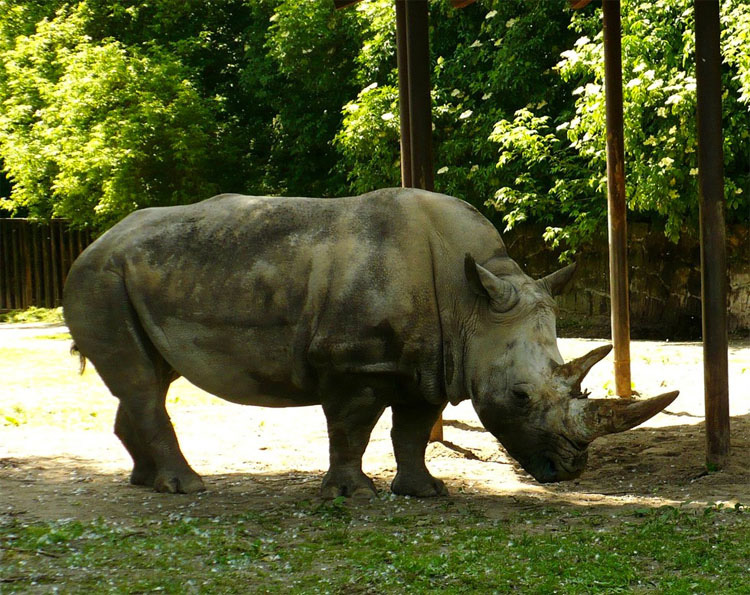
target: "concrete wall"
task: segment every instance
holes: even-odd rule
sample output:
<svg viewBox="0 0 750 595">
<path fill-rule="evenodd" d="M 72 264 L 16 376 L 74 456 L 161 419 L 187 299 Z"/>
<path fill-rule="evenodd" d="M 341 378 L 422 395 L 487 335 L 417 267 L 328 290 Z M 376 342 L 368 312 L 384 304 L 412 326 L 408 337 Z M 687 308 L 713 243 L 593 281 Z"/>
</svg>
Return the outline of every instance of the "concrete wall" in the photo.
<svg viewBox="0 0 750 595">
<path fill-rule="evenodd" d="M 648 224 L 629 224 L 630 301 L 631 311 L 631 337 L 680 340 L 701 338 L 701 304 L 700 251 L 698 238 L 684 236 L 677 245 L 669 242 L 661 230 L 650 228 Z M 579 267 L 570 291 L 560 298 L 559 335 L 609 337 L 610 327 L 609 271 L 607 237 L 602 237 L 580 253 L 576 260 Z M 750 228 L 746 226 L 730 226 L 727 231 L 728 283 L 728 324 L 731 333 L 746 336 L 750 333 Z M 558 268 L 557 252 L 547 248 L 542 239 L 543 228 L 529 226 L 503 235 L 510 254 L 532 277 L 539 277 Z"/>
</svg>

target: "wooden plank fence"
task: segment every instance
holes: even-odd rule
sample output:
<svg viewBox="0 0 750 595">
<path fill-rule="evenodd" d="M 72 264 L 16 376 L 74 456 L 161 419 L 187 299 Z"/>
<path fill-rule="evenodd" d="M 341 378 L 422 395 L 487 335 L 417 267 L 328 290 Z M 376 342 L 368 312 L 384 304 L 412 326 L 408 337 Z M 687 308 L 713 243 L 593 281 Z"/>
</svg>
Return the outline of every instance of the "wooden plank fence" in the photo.
<svg viewBox="0 0 750 595">
<path fill-rule="evenodd" d="M 40 307 L 57 307 L 61 305 L 63 285 L 70 267 L 75 259 L 92 240 L 91 233 L 87 230 L 71 230 L 65 220 L 53 220 L 48 223 L 41 223 L 26 219 L 0 219 L 0 310 L 23 309 L 33 306 Z"/>
</svg>

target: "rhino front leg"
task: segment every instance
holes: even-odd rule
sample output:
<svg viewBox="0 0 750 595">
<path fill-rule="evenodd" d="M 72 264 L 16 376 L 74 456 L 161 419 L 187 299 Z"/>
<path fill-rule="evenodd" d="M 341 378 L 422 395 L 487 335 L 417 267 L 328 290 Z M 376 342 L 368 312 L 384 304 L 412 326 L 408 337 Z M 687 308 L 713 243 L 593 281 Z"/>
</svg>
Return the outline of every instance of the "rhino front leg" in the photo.
<svg viewBox="0 0 750 595">
<path fill-rule="evenodd" d="M 392 406 L 393 420 L 391 435 L 397 466 L 397 473 L 391 485 L 392 493 L 420 497 L 442 496 L 449 494 L 443 481 L 432 476 L 426 467 L 424 457 L 431 429 L 441 413 L 443 407 L 425 403 L 414 406 L 400 405 Z"/>
<path fill-rule="evenodd" d="M 330 466 L 323 480 L 321 494 L 322 498 L 331 499 L 341 496 L 350 497 L 371 497 L 377 494 L 374 484 L 362 471 L 362 457 L 369 441 L 372 430 L 385 409 L 383 402 L 376 398 L 374 391 L 370 387 L 358 391 L 354 397 L 349 396 L 334 398 L 323 404 L 328 426 Z"/>
</svg>

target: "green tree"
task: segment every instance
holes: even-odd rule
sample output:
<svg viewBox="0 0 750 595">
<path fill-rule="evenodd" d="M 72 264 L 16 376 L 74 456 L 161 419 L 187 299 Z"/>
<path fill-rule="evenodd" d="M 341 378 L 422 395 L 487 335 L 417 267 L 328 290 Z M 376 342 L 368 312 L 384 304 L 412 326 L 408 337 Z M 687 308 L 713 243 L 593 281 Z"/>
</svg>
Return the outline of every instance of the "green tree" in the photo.
<svg viewBox="0 0 750 595">
<path fill-rule="evenodd" d="M 217 191 L 291 195 L 341 195 L 399 183 L 399 118 L 393 0 L 368 0 L 338 12 L 329 0 L 32 0 L 0 0 L 0 162 L 12 187 L 2 189 L 1 208 L 40 217 L 65 216 L 82 225 L 106 226 L 136 207 L 197 201 Z M 430 2 L 436 189 L 468 200 L 509 228 L 522 221 L 545 222 L 547 239 L 572 249 L 602 228 L 606 214 L 603 75 L 600 9 L 595 3 L 575 14 L 564 0 L 480 0 L 463 10 L 454 10 L 447 0 Z M 692 0 L 625 0 L 622 7 L 628 205 L 637 218 L 661 220 L 672 239 L 697 218 Z M 727 201 L 729 216 L 742 221 L 750 208 L 750 7 L 741 0 L 722 1 Z"/>
<path fill-rule="evenodd" d="M 329 195 L 345 194 L 347 190 L 345 180 L 336 167 L 337 157 L 332 141 L 342 122 L 342 106 L 358 91 L 355 61 L 362 43 L 362 23 L 356 10 L 335 10 L 332 2 L 286 0 L 277 6 L 266 38 L 265 47 L 276 74 L 271 87 L 275 92 L 271 100 L 274 115 L 271 128 L 271 144 L 266 173 L 280 194 Z"/>
<path fill-rule="evenodd" d="M 698 213 L 697 172 L 696 96 L 693 7 L 691 0 L 661 0 L 649 2 L 625 0 L 622 6 L 625 149 L 628 206 L 636 218 L 661 221 L 669 238 L 676 240 L 683 231 L 696 227 Z M 578 38 L 555 68 L 562 80 L 574 86 L 575 111 L 521 110 L 512 118 L 498 121 L 492 137 L 500 149 L 499 170 L 516 175 L 513 183 L 500 187 L 494 203 L 509 226 L 527 218 L 549 222 L 547 238 L 573 248 L 603 226 L 606 215 L 606 164 L 601 11 L 593 6 L 575 17 L 571 25 Z M 746 222 L 750 207 L 750 77 L 750 6 L 741 0 L 726 0 L 721 4 L 722 18 L 723 86 L 725 177 L 728 219 Z"/>
<path fill-rule="evenodd" d="M 30 214 L 41 217 L 64 216 L 81 225 L 93 219 L 104 226 L 136 208 L 157 204 L 175 204 L 196 199 L 196 194 L 213 190 L 207 181 L 213 140 L 209 136 L 210 109 L 189 82 L 182 65 L 155 51 L 149 57 L 112 39 L 95 43 L 85 34 L 85 4 L 74 8 L 62 8 L 52 20 L 41 20 L 32 36 L 19 36 L 13 48 L 3 53 L 3 109 L 0 118 L 0 150 L 13 183 L 12 199 L 4 204 L 15 209 L 23 206 Z"/>
<path fill-rule="evenodd" d="M 336 157 L 331 142 L 342 120 L 341 106 L 354 95 L 358 84 L 354 74 L 358 49 L 362 45 L 360 21 L 351 11 L 334 11 L 333 3 L 302 0 L 158 0 L 82 1 L 70 4 L 57 0 L 26 2 L 4 0 L 0 17 L 0 158 L 13 187 L 0 207 L 38 217 L 65 216 L 82 225 L 106 226 L 138 207 L 196 201 L 219 191 L 285 194 L 345 194 L 344 176 L 335 173 Z"/>
</svg>

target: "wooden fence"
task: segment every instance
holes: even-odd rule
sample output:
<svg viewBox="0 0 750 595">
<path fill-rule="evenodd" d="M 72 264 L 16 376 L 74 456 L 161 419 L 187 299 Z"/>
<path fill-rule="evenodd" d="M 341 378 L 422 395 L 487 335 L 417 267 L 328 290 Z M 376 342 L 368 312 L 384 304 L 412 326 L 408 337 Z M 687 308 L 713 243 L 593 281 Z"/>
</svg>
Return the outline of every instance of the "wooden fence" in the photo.
<svg viewBox="0 0 750 595">
<path fill-rule="evenodd" d="M 0 310 L 23 309 L 33 306 L 42 307 L 56 307 L 61 305 L 63 285 L 70 267 L 75 259 L 92 240 L 90 232 L 85 230 L 70 230 L 65 220 L 53 220 L 46 224 L 24 219 L 0 219 Z"/>
</svg>

